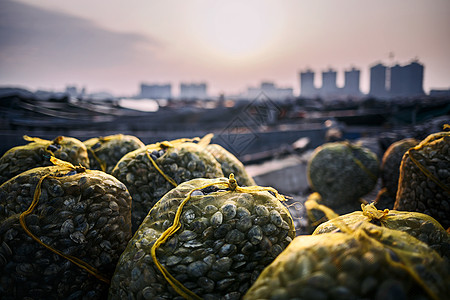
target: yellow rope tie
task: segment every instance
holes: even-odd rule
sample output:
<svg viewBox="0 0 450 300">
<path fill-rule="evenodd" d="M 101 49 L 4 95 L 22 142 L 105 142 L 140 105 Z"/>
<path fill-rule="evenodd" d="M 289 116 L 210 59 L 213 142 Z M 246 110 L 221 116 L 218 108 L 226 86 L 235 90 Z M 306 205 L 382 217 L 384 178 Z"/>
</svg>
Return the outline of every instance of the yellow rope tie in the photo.
<svg viewBox="0 0 450 300">
<path fill-rule="evenodd" d="M 148 158 L 157 171 L 170 183 L 175 187 L 177 187 L 178 186 L 176 182 L 162 171 L 150 155 L 148 150 L 146 150 L 146 154 Z"/>
<path fill-rule="evenodd" d="M 103 172 L 106 172 L 106 162 L 100 159 L 96 154 L 94 150 L 90 147 L 88 147 L 87 150 L 91 153 L 95 160 L 99 163 L 100 167 Z"/>
<path fill-rule="evenodd" d="M 101 274 L 98 270 L 91 266 L 87 263 L 73 256 L 65 254 L 59 251 L 44 243 L 28 229 L 25 219 L 27 215 L 31 214 L 38 204 L 41 193 L 41 187 L 42 183 L 45 178 L 57 178 L 48 174 L 41 177 L 36 187 L 32 203 L 31 203 L 30 207 L 19 216 L 19 221 L 22 227 L 27 234 L 34 240 L 44 247 L 56 254 L 68 260 L 89 273 L 101 281 L 107 284 L 110 284 L 110 280 L 105 276 Z M 72 166 L 74 170 L 78 168 Z M 67 166 L 65 163 L 63 167 Z M 54 160 L 51 161 L 54 162 Z"/>
<path fill-rule="evenodd" d="M 201 190 L 211 186 L 222 186 L 225 188 L 229 188 L 229 191 L 217 192 L 220 193 L 241 192 L 242 193 L 264 191 L 270 191 L 274 193 L 276 198 L 281 201 L 287 200 L 273 188 L 269 187 L 261 187 L 257 186 L 245 187 L 240 187 L 239 188 L 233 174 L 230 174 L 228 182 L 214 182 L 191 190 L 177 208 L 173 223 L 169 228 L 162 233 L 160 237 L 156 240 L 151 249 L 151 255 L 154 262 L 157 267 L 163 275 L 166 280 L 178 294 L 189 300 L 193 299 L 198 300 L 203 299 L 188 289 L 170 274 L 168 270 L 157 260 L 156 251 L 160 246 L 166 242 L 169 237 L 176 233 L 176 232 L 181 226 L 180 220 L 183 208 L 187 202 L 191 199 L 191 196 L 194 191 Z"/>
<path fill-rule="evenodd" d="M 361 204 L 361 208 L 364 216 L 367 216 L 369 219 L 369 221 L 373 219 L 380 220 L 389 213 L 389 209 L 380 210 L 376 209 L 375 204 L 373 203 L 365 205 L 366 204 Z"/>
</svg>

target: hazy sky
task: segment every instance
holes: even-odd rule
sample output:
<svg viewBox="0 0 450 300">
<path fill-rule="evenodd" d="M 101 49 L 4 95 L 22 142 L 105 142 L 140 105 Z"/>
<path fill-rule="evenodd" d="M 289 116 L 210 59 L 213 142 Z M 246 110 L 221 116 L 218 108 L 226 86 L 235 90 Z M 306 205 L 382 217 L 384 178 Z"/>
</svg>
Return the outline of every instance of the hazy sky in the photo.
<svg viewBox="0 0 450 300">
<path fill-rule="evenodd" d="M 104 90 L 120 94 L 133 95 L 138 93 L 140 83 L 172 83 L 175 95 L 180 82 L 208 82 L 210 94 L 243 92 L 248 86 L 257 86 L 262 81 L 272 81 L 281 87 L 294 87 L 295 94 L 299 92 L 299 71 L 310 68 L 316 71 L 316 84 L 320 86 L 321 72 L 331 67 L 338 71 L 338 86 L 343 84 L 343 71 L 354 66 L 361 69 L 361 90 L 368 92 L 369 67 L 377 62 L 406 64 L 416 57 L 425 65 L 424 88 L 428 92 L 430 88 L 450 88 L 450 0 L 262 0 L 167 0 L 163 1 L 137 0 L 14 0 L 0 0 L 0 85 L 14 85 L 34 89 L 62 90 L 69 84 L 87 88 L 88 92 Z M 394 53 L 394 58 L 389 58 L 389 52 Z"/>
</svg>

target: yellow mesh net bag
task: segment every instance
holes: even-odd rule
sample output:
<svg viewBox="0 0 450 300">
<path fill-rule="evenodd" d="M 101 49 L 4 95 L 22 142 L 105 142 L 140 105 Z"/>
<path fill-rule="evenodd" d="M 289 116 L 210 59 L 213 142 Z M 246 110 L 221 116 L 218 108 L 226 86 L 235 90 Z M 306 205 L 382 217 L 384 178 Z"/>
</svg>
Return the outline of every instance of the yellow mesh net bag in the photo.
<svg viewBox="0 0 450 300">
<path fill-rule="evenodd" d="M 52 158 L 55 166 L 36 168 L 20 174 L 0 186 L 0 298 L 5 299 L 105 299 L 108 290 L 110 279 L 120 255 L 124 250 L 131 235 L 131 198 L 125 186 L 115 178 L 103 172 L 87 170 L 83 167 L 75 167 L 69 163 Z"/>
<path fill-rule="evenodd" d="M 131 298 L 154 299 L 240 299 L 265 266 L 272 262 L 294 238 L 295 234 L 294 224 L 288 210 L 280 201 L 285 199 L 272 188 L 256 186 L 248 187 L 239 187 L 231 174 L 229 179 L 224 178 L 212 179 L 195 179 L 184 183 L 167 193 L 152 209 L 147 216 L 122 255 L 112 280 L 109 295 L 109 299 L 127 299 Z"/>
<path fill-rule="evenodd" d="M 225 177 L 227 177 L 232 173 L 234 174 L 237 181 L 243 186 L 251 186 L 255 185 L 255 182 L 251 176 L 247 172 L 242 162 L 237 159 L 234 155 L 221 146 L 217 144 L 209 144 L 205 149 L 212 154 L 221 165 L 222 170 Z"/>
<path fill-rule="evenodd" d="M 378 226 L 365 221 L 354 229 L 347 226 L 341 220 L 331 219 L 342 232 L 327 233 L 307 236 L 298 236 L 293 241 L 261 274 L 243 298 L 244 300 L 259 299 L 413 299 L 447 299 L 450 291 L 450 277 L 448 265 L 441 256 L 427 245 L 405 232 Z M 327 217 L 332 215 L 326 207 Z"/>
<path fill-rule="evenodd" d="M 105 172 L 110 173 L 120 159 L 128 153 L 145 146 L 137 137 L 129 135 L 119 134 L 101 137 L 92 138 L 83 142 L 88 150 L 90 169 L 97 170 L 101 170 Z"/>
<path fill-rule="evenodd" d="M 89 167 L 89 161 L 86 146 L 76 138 L 60 136 L 51 141 L 34 137 L 24 136 L 25 140 L 30 142 L 29 144 L 12 148 L 5 153 L 0 159 L 0 184 L 17 175 L 25 171 L 38 167 L 51 166 L 50 157 L 55 157 L 64 161 L 68 161 L 74 165 L 80 165 L 87 168 Z"/>
<path fill-rule="evenodd" d="M 337 223 L 342 223 L 351 228 L 354 229 L 364 223 L 371 223 L 383 227 L 402 231 L 409 234 L 428 245 L 442 256 L 450 260 L 450 236 L 442 226 L 433 218 L 425 214 L 414 212 L 410 212 L 390 210 L 377 210 L 373 203 L 369 205 L 362 205 L 362 210 L 337 217 L 336 220 L 330 220 L 318 226 L 313 233 L 313 235 L 331 232 L 339 232 L 341 231 Z"/>
<path fill-rule="evenodd" d="M 441 223 L 444 228 L 450 228 L 450 132 L 441 132 L 430 135 L 418 145 L 408 150 L 403 157 L 400 169 L 400 176 L 394 209 L 406 211 L 414 211 L 428 214 Z"/>
<path fill-rule="evenodd" d="M 168 142 L 168 141 L 149 145 L 131 152 L 122 157 L 113 170 L 111 174 L 117 178 L 126 185 L 132 197 L 132 230 L 135 232 L 149 211 L 158 200 L 169 191 L 181 183 L 196 178 L 215 178 L 222 177 L 223 175 L 220 165 L 211 154 L 204 149 L 207 146 L 197 138 L 195 139 L 181 139 Z"/>
</svg>

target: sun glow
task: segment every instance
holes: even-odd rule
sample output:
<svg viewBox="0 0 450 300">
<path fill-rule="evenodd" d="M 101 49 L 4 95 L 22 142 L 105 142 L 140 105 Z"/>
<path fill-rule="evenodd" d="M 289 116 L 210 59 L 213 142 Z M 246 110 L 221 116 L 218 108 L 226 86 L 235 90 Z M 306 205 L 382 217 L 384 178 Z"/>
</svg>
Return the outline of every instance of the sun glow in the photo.
<svg viewBox="0 0 450 300">
<path fill-rule="evenodd" d="M 197 30 L 197 34 L 204 47 L 208 49 L 216 55 L 233 59 L 241 59 L 260 54 L 268 49 L 276 40 L 281 27 L 279 15 L 279 11 L 268 6 L 267 2 L 249 1 L 232 1 L 222 2 L 210 1 L 202 18 L 196 22 L 198 26 Z"/>
</svg>

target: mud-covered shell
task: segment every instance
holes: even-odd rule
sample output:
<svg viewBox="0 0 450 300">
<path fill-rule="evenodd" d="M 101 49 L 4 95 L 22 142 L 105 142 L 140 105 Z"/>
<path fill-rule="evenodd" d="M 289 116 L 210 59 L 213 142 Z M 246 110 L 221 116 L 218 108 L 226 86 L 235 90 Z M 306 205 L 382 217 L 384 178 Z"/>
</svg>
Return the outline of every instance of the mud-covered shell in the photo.
<svg viewBox="0 0 450 300">
<path fill-rule="evenodd" d="M 40 241 L 65 255 L 69 255 L 81 260 L 97 270 L 105 278 L 110 279 L 120 255 L 124 250 L 131 235 L 131 197 L 123 184 L 110 175 L 100 171 L 81 172 L 61 170 L 59 166 L 35 168 L 19 175 L 0 186 L 0 271 L 1 283 L 0 294 L 2 299 L 105 299 L 109 286 L 75 264 L 45 248 L 27 234 L 19 221 L 19 215 L 30 208 L 39 181 L 44 175 L 57 176 L 44 178 L 41 185 L 39 201 L 33 211 L 24 218 L 26 226 Z"/>
<path fill-rule="evenodd" d="M 371 299 L 377 300 L 384 299 L 434 299 L 445 299 L 449 292 L 449 269 L 443 258 L 425 244 L 406 233 L 365 223 L 355 232 L 344 233 L 344 232 L 297 236 L 289 246 L 264 270 L 250 289 L 243 298 L 244 300 L 261 299 Z"/>
<path fill-rule="evenodd" d="M 270 193 L 263 191 L 247 193 L 224 191 L 222 186 L 193 192 L 191 198 L 185 204 L 181 211 L 179 229 L 172 235 L 156 251 L 156 257 L 172 276 L 179 281 L 188 289 L 204 299 L 240 299 L 257 277 L 263 268 L 282 252 L 295 236 L 293 221 L 286 207 Z M 171 226 L 178 208 L 191 190 L 212 183 L 227 183 L 227 178 L 219 179 L 195 179 L 184 183 L 167 193 L 152 209 L 128 245 L 118 264 L 111 283 L 109 298 L 114 299 L 140 298 L 151 299 L 158 297 L 166 299 L 182 299 L 172 288 L 157 268 L 151 255 L 152 246 L 165 230 Z"/>
<path fill-rule="evenodd" d="M 441 132 L 429 136 L 418 145 L 407 152 L 402 159 L 398 189 L 394 209 L 399 210 L 420 212 L 431 216 L 441 223 L 444 228 L 450 228 L 450 132 Z"/>
<path fill-rule="evenodd" d="M 238 158 L 221 146 L 217 144 L 209 144 L 205 149 L 212 154 L 221 165 L 222 170 L 225 177 L 227 177 L 232 173 L 234 174 L 236 179 L 241 186 L 251 186 L 256 185 L 253 179 L 247 172 L 244 165 L 242 163 Z"/>
<path fill-rule="evenodd" d="M 211 154 L 196 144 L 192 143 L 183 143 L 181 144 L 166 148 L 156 144 L 151 145 L 138 149 L 127 154 L 120 160 L 112 171 L 112 175 L 117 178 L 126 185 L 132 197 L 132 230 L 135 232 L 149 211 L 158 200 L 174 187 L 154 166 L 148 156 L 150 156 L 163 173 L 177 184 L 196 178 L 213 178 L 224 177 L 220 165 Z"/>
<path fill-rule="evenodd" d="M 35 140 L 26 145 L 14 147 L 7 151 L 0 159 L 0 184 L 23 172 L 34 168 L 53 165 L 49 159 L 52 156 L 71 163 L 76 166 L 80 165 L 87 168 L 89 167 L 89 161 L 86 147 L 82 142 L 75 138 L 62 136 L 59 136 L 52 141 L 30 138 Z"/>
<path fill-rule="evenodd" d="M 311 187 L 322 196 L 325 205 L 335 208 L 347 203 L 352 202 L 365 195 L 374 189 L 379 175 L 379 162 L 375 154 L 367 148 L 346 142 L 337 142 L 333 143 L 327 143 L 316 148 L 307 165 L 307 178 Z"/>
<path fill-rule="evenodd" d="M 120 159 L 128 153 L 145 146 L 139 138 L 129 135 L 118 134 L 102 137 L 92 138 L 83 142 L 88 150 L 90 169 L 101 170 L 110 173 Z M 102 163 L 103 165 L 104 170 L 102 168 Z"/>
<path fill-rule="evenodd" d="M 386 188 L 388 195 L 395 198 L 397 191 L 400 165 L 402 160 L 403 155 L 411 148 L 415 146 L 420 142 L 415 139 L 407 138 L 396 142 L 389 146 L 383 156 L 380 171 L 380 176 L 382 180 L 382 185 Z"/>
</svg>

